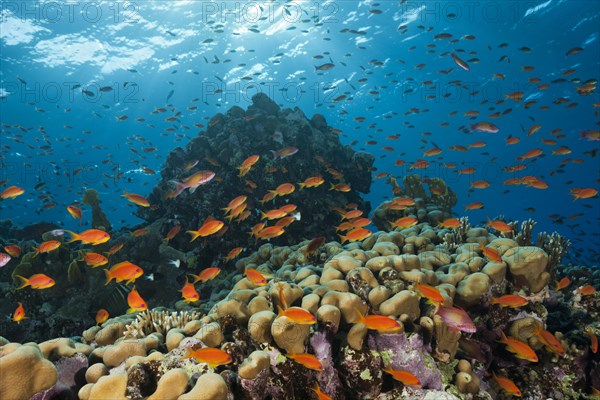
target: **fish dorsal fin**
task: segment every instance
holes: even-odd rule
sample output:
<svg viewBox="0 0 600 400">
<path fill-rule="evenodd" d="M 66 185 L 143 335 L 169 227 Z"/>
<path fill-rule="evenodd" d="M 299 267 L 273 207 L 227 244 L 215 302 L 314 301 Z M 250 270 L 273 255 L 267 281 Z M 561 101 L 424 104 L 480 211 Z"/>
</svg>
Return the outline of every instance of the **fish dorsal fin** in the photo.
<svg viewBox="0 0 600 400">
<path fill-rule="evenodd" d="M 281 305 L 282 309 L 284 310 L 288 308 L 287 301 L 286 303 L 285 297 L 283 293 L 283 284 L 280 284 L 279 287 L 279 298 Z"/>
<path fill-rule="evenodd" d="M 207 216 L 203 223 L 204 224 L 205 224 L 214 220 L 215 220 L 215 218 L 211 216 Z"/>
</svg>

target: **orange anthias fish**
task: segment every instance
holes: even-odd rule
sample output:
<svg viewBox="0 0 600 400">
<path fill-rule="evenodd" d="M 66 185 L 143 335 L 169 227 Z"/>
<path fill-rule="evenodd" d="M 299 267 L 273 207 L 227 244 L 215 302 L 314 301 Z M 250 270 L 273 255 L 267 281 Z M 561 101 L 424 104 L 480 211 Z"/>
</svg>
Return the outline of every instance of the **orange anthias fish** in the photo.
<svg viewBox="0 0 600 400">
<path fill-rule="evenodd" d="M 317 400 L 333 400 L 332 398 L 323 392 L 321 390 L 318 384 L 315 384 L 315 387 L 311 389 L 315 392 L 315 393 L 317 396 Z"/>
<path fill-rule="evenodd" d="M 149 201 L 144 197 L 140 195 L 132 193 L 128 193 L 126 192 L 121 196 L 126 198 L 131 202 L 139 206 L 144 207 L 149 207 L 150 205 Z"/>
<path fill-rule="evenodd" d="M 99 309 L 96 314 L 95 318 L 96 322 L 96 325 L 99 325 L 106 321 L 109 317 L 109 314 L 107 310 L 103 309 Z"/>
<path fill-rule="evenodd" d="M 257 163 L 259 161 L 260 157 L 259 155 L 252 155 L 245 159 L 242 164 L 238 169 L 239 169 L 239 176 L 242 177 L 246 175 L 251 169 L 253 165 Z"/>
<path fill-rule="evenodd" d="M 314 255 L 317 251 L 324 243 L 326 239 L 324 236 L 320 236 L 311 240 L 306 247 L 306 254 L 309 255 Z"/>
<path fill-rule="evenodd" d="M 179 233 L 181 229 L 181 225 L 175 225 L 177 226 L 172 227 L 169 231 L 164 239 L 167 243 L 171 240 Z"/>
<path fill-rule="evenodd" d="M 522 296 L 512 294 L 506 295 L 497 298 L 491 298 L 491 304 L 514 308 L 522 307 L 528 304 L 528 300 Z"/>
<path fill-rule="evenodd" d="M 517 157 L 517 159 L 522 160 L 533 158 L 540 156 L 543 152 L 543 150 L 541 149 L 534 149 L 525 153 L 524 155 Z"/>
<path fill-rule="evenodd" d="M 192 237 L 190 241 L 191 243 L 199 237 L 204 237 L 209 236 L 216 233 L 223 228 L 224 224 L 222 221 L 216 220 L 208 217 L 202 226 L 196 231 L 187 231 Z"/>
<path fill-rule="evenodd" d="M 265 240 L 274 238 L 279 236 L 286 232 L 285 231 L 283 227 L 274 225 L 276 226 L 263 227 L 260 231 L 259 231 L 255 234 L 256 238 Z"/>
<path fill-rule="evenodd" d="M 513 395 L 519 397 L 521 397 L 522 394 L 519 388 L 515 385 L 513 381 L 508 378 L 500 376 L 498 376 L 494 373 L 493 372 L 493 377 L 494 379 L 503 390 L 508 394 Z"/>
<path fill-rule="evenodd" d="M 98 253 L 90 252 L 85 254 L 84 259 L 87 265 L 93 268 L 99 267 L 104 265 L 108 263 L 108 259 L 104 256 Z"/>
<path fill-rule="evenodd" d="M 594 197 L 598 194 L 597 190 L 593 188 L 576 188 L 578 189 L 573 189 L 571 190 L 571 194 L 573 197 L 573 201 L 575 201 L 579 199 L 586 199 Z"/>
<path fill-rule="evenodd" d="M 235 198 L 229 202 L 228 206 L 221 209 L 227 213 L 231 212 L 246 202 L 247 198 L 248 197 L 244 195 L 240 195 Z"/>
<path fill-rule="evenodd" d="M 74 219 L 78 219 L 80 224 L 81 224 L 82 214 L 82 210 L 77 206 L 72 204 L 72 205 L 67 206 L 67 208 L 66 208 L 68 212 Z"/>
<path fill-rule="evenodd" d="M 281 218 L 287 215 L 288 213 L 283 210 L 279 209 L 274 209 L 266 212 L 266 213 L 261 211 L 262 216 L 261 221 L 263 219 L 272 220 Z"/>
<path fill-rule="evenodd" d="M 176 186 L 175 187 L 174 191 L 169 195 L 174 198 L 181 194 L 184 190 L 189 188 L 189 193 L 194 193 L 196 189 L 200 186 L 205 184 L 211 181 L 215 177 L 215 173 L 212 171 L 203 170 L 197 172 L 190 176 L 184 179 L 182 183 L 175 180 L 169 181 Z"/>
<path fill-rule="evenodd" d="M 426 298 L 431 304 L 438 305 L 443 305 L 445 301 L 444 297 L 442 295 L 438 289 L 432 286 L 424 284 L 420 284 L 416 283 L 414 287 L 421 296 Z"/>
<path fill-rule="evenodd" d="M 590 285 L 584 285 L 584 286 L 577 288 L 577 292 L 581 295 L 584 296 L 588 296 L 594 294 L 596 291 L 595 287 Z"/>
<path fill-rule="evenodd" d="M 127 311 L 128 314 L 133 312 L 144 311 L 148 309 L 148 305 L 135 288 L 135 285 L 129 294 L 128 293 L 127 301 L 130 308 Z"/>
<path fill-rule="evenodd" d="M 483 253 L 483 255 L 491 261 L 497 263 L 501 263 L 503 262 L 502 258 L 498 252 L 498 251 L 494 249 L 491 247 L 486 247 L 482 244 L 481 243 L 480 248 L 480 249 Z"/>
<path fill-rule="evenodd" d="M 484 207 L 484 204 L 481 202 L 474 202 L 470 204 L 466 206 L 465 205 L 465 210 L 473 210 L 480 209 Z"/>
<path fill-rule="evenodd" d="M 25 315 L 25 310 L 22 304 L 22 303 L 19 302 L 18 305 L 13 314 L 12 321 L 16 322 L 19 324 L 23 319 L 27 318 Z"/>
<path fill-rule="evenodd" d="M 295 191 L 295 187 L 296 186 L 291 183 L 283 183 L 278 186 L 275 190 L 270 190 L 269 192 L 273 193 L 277 196 L 284 196 L 292 193 Z"/>
<path fill-rule="evenodd" d="M 22 289 L 30 285 L 32 289 L 45 289 L 53 287 L 55 285 L 55 281 L 51 278 L 44 274 L 34 274 L 29 278 L 25 278 L 19 275 L 14 275 L 23 282 L 21 284 L 17 289 L 18 290 Z"/>
<path fill-rule="evenodd" d="M 284 316 L 295 322 L 296 324 L 303 325 L 311 325 L 316 323 L 316 318 L 311 313 L 304 309 L 299 307 L 291 307 L 284 310 L 281 306 L 278 306 L 278 313 L 277 318 L 284 317 Z"/>
<path fill-rule="evenodd" d="M 392 222 L 392 226 L 395 228 L 400 229 L 405 229 L 414 226 L 418 223 L 417 219 L 413 217 L 402 217 Z"/>
<path fill-rule="evenodd" d="M 484 189 L 490 187 L 490 183 L 488 181 L 484 180 L 478 180 L 471 183 L 470 187 L 477 189 Z"/>
<path fill-rule="evenodd" d="M 224 257 L 225 262 L 226 261 L 230 261 L 234 259 L 242 253 L 245 249 L 246 248 L 241 247 L 238 247 L 231 249 L 226 257 Z"/>
<path fill-rule="evenodd" d="M 346 193 L 351 191 L 351 187 L 348 184 L 344 183 L 340 183 L 336 184 L 331 184 L 330 189 L 328 190 L 333 190 Z"/>
<path fill-rule="evenodd" d="M 124 243 L 122 242 L 114 245 L 110 248 L 108 252 L 104 253 L 108 256 L 114 255 L 115 254 L 124 247 Z"/>
<path fill-rule="evenodd" d="M 314 176 L 314 177 L 307 178 L 304 182 L 298 184 L 300 188 L 300 189 L 309 188 L 314 188 L 319 186 L 324 183 L 324 179 L 322 177 L 318 176 Z"/>
<path fill-rule="evenodd" d="M 343 221 L 344 220 L 346 219 L 351 220 L 357 218 L 363 215 L 363 211 L 362 210 L 354 209 L 356 210 L 351 210 L 342 214 L 341 216 Z"/>
<path fill-rule="evenodd" d="M 96 245 L 104 243 L 110 240 L 110 236 L 107 232 L 97 229 L 90 229 L 78 234 L 68 230 L 63 230 L 68 233 L 73 237 L 66 243 L 71 243 L 75 241 L 81 241 L 82 244 L 89 244 Z"/>
<path fill-rule="evenodd" d="M 186 277 L 186 282 L 181 290 L 182 295 L 182 299 L 183 297 L 185 303 L 192 303 L 198 301 L 200 297 L 199 294 L 195 288 L 193 283 L 189 282 Z"/>
<path fill-rule="evenodd" d="M 48 253 L 57 249 L 61 246 L 61 242 L 56 240 L 50 240 L 44 242 L 40 244 L 40 246 L 34 249 L 35 257 L 39 254 Z"/>
<path fill-rule="evenodd" d="M 444 228 L 449 228 L 453 229 L 457 228 L 461 226 L 461 221 L 456 218 L 448 218 L 441 223 L 440 222 L 439 227 Z"/>
<path fill-rule="evenodd" d="M 488 226 L 500 232 L 506 233 L 512 231 L 512 228 L 506 223 L 502 221 L 496 220 L 493 221 L 488 218 L 488 222 L 486 226 Z"/>
<path fill-rule="evenodd" d="M 563 289 L 570 285 L 570 279 L 567 277 L 563 277 L 557 284 L 555 290 L 558 291 Z"/>
<path fill-rule="evenodd" d="M 400 324 L 394 319 L 386 316 L 378 315 L 369 315 L 363 316 L 361 312 L 356 308 L 354 308 L 355 312 L 357 316 L 357 320 L 353 323 L 361 323 L 365 325 L 368 329 L 372 330 L 376 330 L 380 332 L 395 332 L 401 329 Z"/>
<path fill-rule="evenodd" d="M 196 350 L 188 347 L 188 354 L 181 359 L 194 358 L 196 362 L 200 363 L 204 363 L 208 364 L 210 368 L 214 368 L 218 366 L 228 364 L 232 362 L 232 357 L 227 353 L 221 350 L 216 348 L 207 347 Z"/>
<path fill-rule="evenodd" d="M 467 312 L 459 308 L 450 306 L 443 306 L 438 309 L 437 314 L 441 317 L 443 322 L 448 325 L 449 329 L 454 331 L 458 331 L 470 333 L 476 333 L 476 327 Z"/>
<path fill-rule="evenodd" d="M 194 284 L 200 281 L 204 283 L 215 278 L 217 276 L 218 276 L 221 271 L 221 269 L 216 267 L 210 267 L 205 269 L 199 274 L 198 275 L 190 274 L 195 280 L 194 279 Z"/>
<path fill-rule="evenodd" d="M 274 159 L 283 159 L 292 155 L 296 154 L 299 150 L 295 147 L 286 147 L 276 151 L 270 150 L 273 155 Z"/>
<path fill-rule="evenodd" d="M 364 228 L 354 228 L 345 235 L 339 235 L 342 240 L 342 244 L 346 242 L 347 241 L 352 242 L 357 241 L 361 241 L 371 236 L 372 235 L 372 231 Z"/>
<path fill-rule="evenodd" d="M 20 256 L 22 252 L 21 247 L 17 245 L 8 245 L 4 246 L 4 251 L 12 257 L 15 258 L 21 257 Z"/>
<path fill-rule="evenodd" d="M 114 265 L 111 269 L 104 270 L 107 280 L 105 284 L 106 286 L 115 278 L 117 283 L 124 281 L 128 284 L 132 283 L 138 278 L 143 275 L 143 270 L 138 266 L 128 261 L 124 261 Z"/>
<path fill-rule="evenodd" d="M 596 335 L 594 333 L 591 327 L 586 327 L 586 331 L 590 337 L 590 348 L 592 352 L 592 353 L 596 354 L 598 351 L 598 339 Z"/>
<path fill-rule="evenodd" d="M 395 370 L 388 367 L 382 370 L 391 375 L 396 380 L 408 386 L 421 386 L 421 382 L 420 379 L 410 372 L 403 370 Z"/>
<path fill-rule="evenodd" d="M 3 199 L 13 199 L 21 195 L 25 192 L 25 190 L 17 186 L 11 186 L 7 188 L 1 193 L 0 194 L 0 198 Z"/>
<path fill-rule="evenodd" d="M 501 340 L 498 342 L 505 344 L 508 351 L 515 354 L 516 357 L 525 360 L 532 362 L 538 362 L 539 360 L 534 350 L 526 343 L 512 337 L 508 337 L 501 331 Z"/>
<path fill-rule="evenodd" d="M 543 329 L 541 325 L 536 325 L 533 332 L 535 336 L 537 336 L 544 345 L 548 350 L 557 354 L 561 355 L 565 354 L 565 350 L 559 340 L 550 332 L 544 329 Z"/>
<path fill-rule="evenodd" d="M 259 286 L 264 286 L 268 283 L 267 282 L 265 278 L 260 272 L 255 269 L 251 268 L 246 268 L 244 274 L 250 282 L 251 281 L 254 285 Z"/>
<path fill-rule="evenodd" d="M 317 359 L 315 355 L 307 353 L 302 353 L 300 354 L 288 354 L 287 357 L 291 359 L 309 369 L 321 372 L 323 369 L 321 362 Z"/>
</svg>

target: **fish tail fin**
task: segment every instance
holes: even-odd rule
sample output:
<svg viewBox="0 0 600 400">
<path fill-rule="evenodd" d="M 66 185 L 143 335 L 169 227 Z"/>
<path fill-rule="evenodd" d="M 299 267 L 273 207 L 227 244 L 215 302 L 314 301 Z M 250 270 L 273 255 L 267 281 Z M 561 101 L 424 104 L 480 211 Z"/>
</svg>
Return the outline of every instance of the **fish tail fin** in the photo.
<svg viewBox="0 0 600 400">
<path fill-rule="evenodd" d="M 501 339 L 497 341 L 501 343 L 506 343 L 507 339 L 507 338 L 504 332 L 502 331 L 500 331 L 500 333 Z"/>
<path fill-rule="evenodd" d="M 343 244 L 347 241 L 347 237 L 343 235 L 339 234 L 341 235 L 339 235 L 342 241 L 341 243 Z"/>
<path fill-rule="evenodd" d="M 29 281 L 28 279 L 23 277 L 24 276 L 16 275 L 14 276 L 22 281 L 20 286 L 16 289 L 19 290 L 20 290 L 30 285 Z"/>
<path fill-rule="evenodd" d="M 129 314 L 136 312 L 136 310 L 132 308 L 128 308 L 130 309 L 127 309 L 126 313 Z"/>
<path fill-rule="evenodd" d="M 300 188 L 300 189 L 304 189 L 305 185 L 306 186 L 303 182 L 298 184 Z"/>
<path fill-rule="evenodd" d="M 278 309 L 278 313 L 277 317 L 285 316 L 285 310 L 279 305 L 277 307 Z"/>
<path fill-rule="evenodd" d="M 358 320 L 353 323 L 359 323 L 365 320 L 363 315 L 357 307 L 353 307 L 354 310 L 356 315 L 358 318 Z"/>
<path fill-rule="evenodd" d="M 68 244 L 69 243 L 75 242 L 73 241 L 79 240 L 80 236 L 76 233 L 72 231 L 68 230 L 64 230 L 64 232 L 69 233 L 72 237 L 69 241 L 65 242 Z"/>
<path fill-rule="evenodd" d="M 114 277 L 112 275 L 108 269 L 104 270 L 107 279 L 105 283 L 105 286 L 109 284 Z"/>
<path fill-rule="evenodd" d="M 172 194 L 172 197 L 175 198 L 183 192 L 183 190 L 185 190 L 187 186 L 180 182 L 175 180 L 171 180 L 170 183 L 175 187 Z"/>
<path fill-rule="evenodd" d="M 199 237 L 199 233 L 197 231 L 193 231 L 189 230 L 191 231 L 187 231 L 185 232 L 189 234 L 193 236 L 192 237 L 190 241 L 190 243 L 197 239 Z"/>
<path fill-rule="evenodd" d="M 330 189 L 328 190 L 334 190 L 335 189 L 335 185 L 334 184 L 330 182 Z"/>
<path fill-rule="evenodd" d="M 279 287 L 279 299 L 283 309 L 287 309 L 288 307 L 285 297 L 283 293 L 283 285 L 280 284 Z"/>
<path fill-rule="evenodd" d="M 278 158 L 277 151 L 273 150 L 270 150 L 270 151 L 273 156 L 274 160 Z"/>
<path fill-rule="evenodd" d="M 37 257 L 39 254 L 39 247 L 35 247 L 37 248 L 34 248 L 34 253 L 33 258 Z"/>
</svg>

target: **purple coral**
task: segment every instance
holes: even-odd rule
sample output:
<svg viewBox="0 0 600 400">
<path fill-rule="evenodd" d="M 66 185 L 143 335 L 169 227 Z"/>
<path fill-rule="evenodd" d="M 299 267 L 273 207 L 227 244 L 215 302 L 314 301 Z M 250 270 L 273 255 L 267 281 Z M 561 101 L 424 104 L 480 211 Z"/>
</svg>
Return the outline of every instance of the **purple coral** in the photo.
<svg viewBox="0 0 600 400">
<path fill-rule="evenodd" d="M 322 364 L 323 370 L 317 377 L 320 389 L 331 397 L 336 398 L 340 397 L 337 393 L 342 393 L 343 389 L 341 381 L 335 368 L 332 356 L 331 345 L 327 339 L 327 335 L 323 332 L 317 332 L 311 337 L 310 342 L 316 356 Z"/>
<path fill-rule="evenodd" d="M 391 368 L 409 371 L 419 378 L 423 387 L 441 390 L 443 389 L 441 373 L 437 368 L 434 360 L 430 355 L 430 349 L 428 345 L 424 345 L 421 337 L 417 334 L 413 334 L 407 337 L 403 332 L 398 334 L 373 334 L 369 335 L 368 343 L 371 350 L 375 350 L 381 353 L 387 351 L 391 352 Z"/>
<path fill-rule="evenodd" d="M 79 353 L 71 357 L 64 357 L 58 360 L 55 364 L 58 371 L 58 379 L 55 385 L 48 389 L 35 394 L 30 400 L 46 400 L 58 398 L 65 399 L 77 399 L 77 392 L 85 383 L 84 375 L 85 371 L 88 367 L 88 360 L 86 356 Z"/>
</svg>

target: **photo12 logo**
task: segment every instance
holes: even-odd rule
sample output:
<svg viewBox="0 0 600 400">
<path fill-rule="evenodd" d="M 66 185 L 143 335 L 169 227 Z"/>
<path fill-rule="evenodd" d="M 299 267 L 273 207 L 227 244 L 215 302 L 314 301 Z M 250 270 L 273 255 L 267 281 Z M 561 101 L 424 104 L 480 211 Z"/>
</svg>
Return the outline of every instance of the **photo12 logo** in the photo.
<svg viewBox="0 0 600 400">
<path fill-rule="evenodd" d="M 18 77 L 15 81 L 5 81 L 0 84 L 0 103 L 15 99 L 20 102 L 28 104 L 39 104 L 43 103 L 58 104 L 71 104 L 82 100 L 88 103 L 97 103 L 101 101 L 110 101 L 116 103 L 139 103 L 139 87 L 137 83 L 132 81 L 120 82 L 114 82 L 106 84 L 92 83 L 81 83 L 72 81 L 64 82 L 57 82 L 53 81 L 49 82 L 27 81 L 22 78 Z"/>
<path fill-rule="evenodd" d="M 116 23 L 135 23 L 140 20 L 138 3 L 128 1 L 118 2 L 85 2 L 71 1 L 67 2 L 51 1 L 47 2 L 37 1 L 7 1 L 3 0 L 0 4 L 0 22 L 5 22 L 9 16 L 18 18 L 22 21 L 34 21 L 40 23 L 74 23 L 78 22 L 95 23 L 107 18 Z"/>
<path fill-rule="evenodd" d="M 403 1 L 401 4 L 401 23 L 406 23 L 416 21 L 423 23 L 436 23 L 443 22 L 452 23 L 457 22 L 480 23 L 520 22 L 529 23 L 535 23 L 539 22 L 536 16 L 531 10 L 535 10 L 540 4 L 530 1 L 508 1 L 504 2 L 490 1 L 481 2 L 477 1 Z"/>
</svg>

